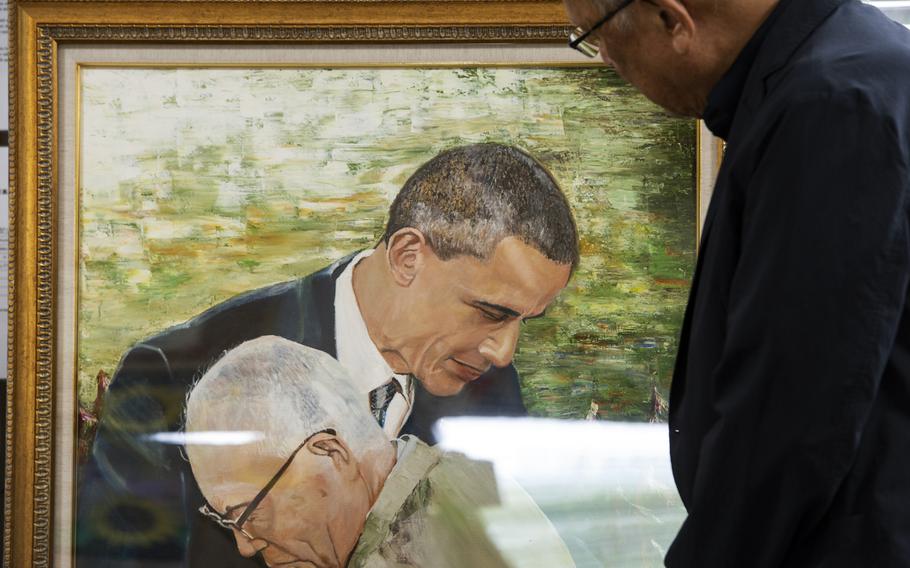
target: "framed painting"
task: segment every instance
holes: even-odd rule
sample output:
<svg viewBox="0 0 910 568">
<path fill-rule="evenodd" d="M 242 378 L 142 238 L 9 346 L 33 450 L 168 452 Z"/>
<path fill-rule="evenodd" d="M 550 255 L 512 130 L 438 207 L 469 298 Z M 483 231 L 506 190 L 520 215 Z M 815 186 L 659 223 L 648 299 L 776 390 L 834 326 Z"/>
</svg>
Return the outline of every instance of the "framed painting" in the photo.
<svg viewBox="0 0 910 568">
<path fill-rule="evenodd" d="M 524 416 L 564 423 L 663 423 L 677 339 L 720 147 L 699 122 L 667 116 L 613 73 L 565 47 L 568 28 L 560 1 L 355 1 L 314 2 L 12 2 L 10 364 L 4 563 L 13 566 L 156 566 L 367 565 L 394 557 L 418 565 L 586 565 L 619 553 L 589 539 L 591 518 L 610 519 L 611 500 L 583 510 L 587 529 L 573 532 L 579 514 L 538 487 L 511 516 L 480 508 L 509 492 L 499 473 L 485 493 L 486 463 L 437 447 L 449 418 L 515 419 L 513 444 L 534 441 Z M 327 498 L 304 523 L 281 507 Z M 629 554 L 639 566 L 661 559 L 657 547 Z M 396 507 L 392 490 L 411 477 L 419 482 Z M 432 535 L 412 532 L 444 518 Z M 461 530 L 480 514 L 484 529 Z M 582 474 L 568 470 L 559 475 L 570 485 Z"/>
</svg>

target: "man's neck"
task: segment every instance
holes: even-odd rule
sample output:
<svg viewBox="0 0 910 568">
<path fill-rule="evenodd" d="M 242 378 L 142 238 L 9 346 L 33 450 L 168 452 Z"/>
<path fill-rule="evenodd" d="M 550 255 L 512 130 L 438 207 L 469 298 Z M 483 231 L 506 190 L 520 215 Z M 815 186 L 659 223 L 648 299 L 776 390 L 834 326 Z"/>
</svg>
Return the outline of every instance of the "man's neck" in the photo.
<svg viewBox="0 0 910 568">
<path fill-rule="evenodd" d="M 720 8 L 714 0 L 699 0 L 697 4 L 703 24 L 709 38 L 706 51 L 707 71 L 705 81 L 709 86 L 709 92 L 729 70 L 758 29 L 778 5 L 780 0 L 742 0 L 722 4 Z"/>
<path fill-rule="evenodd" d="M 358 472 L 368 492 L 369 503 L 371 508 L 375 504 L 384 486 L 387 479 L 397 462 L 397 455 L 394 449 L 394 443 L 389 442 L 392 444 L 392 451 L 388 451 L 388 448 L 384 448 L 374 459 L 372 457 L 365 462 L 373 464 L 372 468 L 365 472 L 360 468 Z"/>
<path fill-rule="evenodd" d="M 371 340 L 388 364 L 396 373 L 405 374 L 410 372 L 402 357 L 391 347 L 393 343 L 390 333 L 394 318 L 388 316 L 395 313 L 395 298 L 391 291 L 396 284 L 392 281 L 387 269 L 386 247 L 384 243 L 377 246 L 371 255 L 363 259 L 353 268 L 352 283 L 355 299 Z"/>
</svg>

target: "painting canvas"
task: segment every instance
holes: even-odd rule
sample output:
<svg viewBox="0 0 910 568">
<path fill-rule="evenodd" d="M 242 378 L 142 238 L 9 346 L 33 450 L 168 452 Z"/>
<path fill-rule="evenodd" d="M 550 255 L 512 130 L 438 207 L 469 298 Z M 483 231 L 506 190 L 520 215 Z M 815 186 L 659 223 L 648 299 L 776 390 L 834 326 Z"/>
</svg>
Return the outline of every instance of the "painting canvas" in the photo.
<svg viewBox="0 0 910 568">
<path fill-rule="evenodd" d="M 349 255 L 381 244 L 391 204 L 407 180 L 423 165 L 447 150 L 484 143 L 519 149 L 545 167 L 563 192 L 577 224 L 579 261 L 569 282 L 540 315 L 523 323 L 514 353 L 514 366 L 520 376 L 520 401 L 531 416 L 583 420 L 664 421 L 677 338 L 695 260 L 697 205 L 696 187 L 697 123 L 669 117 L 604 68 L 572 66 L 251 67 L 119 66 L 82 67 L 79 83 L 78 273 L 77 350 L 80 462 L 93 464 L 80 472 L 81 482 L 104 467 L 92 459 L 99 420 L 111 412 L 106 390 L 131 346 L 247 292 L 308 276 Z M 187 554 L 182 544 L 198 524 L 231 535 L 202 516 L 180 519 L 153 503 L 174 487 L 130 487 L 129 479 L 117 478 L 121 486 L 150 498 L 78 510 L 76 551 L 91 554 L 100 541 L 124 557 L 137 552 L 162 562 Z M 156 424 L 178 424 L 184 417 L 115 413 L 122 432 L 148 432 Z M 182 409 L 183 391 L 159 392 L 163 408 Z M 218 359 L 208 354 L 197 362 L 200 377 Z M 93 503 L 92 489 L 81 489 L 76 502 Z M 121 393 L 120 408 L 131 409 L 128 392 Z"/>
</svg>

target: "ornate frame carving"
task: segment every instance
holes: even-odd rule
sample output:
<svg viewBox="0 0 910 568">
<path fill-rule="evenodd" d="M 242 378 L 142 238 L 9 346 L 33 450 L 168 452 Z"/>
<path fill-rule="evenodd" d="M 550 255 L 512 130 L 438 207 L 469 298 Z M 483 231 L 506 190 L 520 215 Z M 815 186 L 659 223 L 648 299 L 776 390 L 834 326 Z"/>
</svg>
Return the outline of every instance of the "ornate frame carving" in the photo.
<svg viewBox="0 0 910 568">
<path fill-rule="evenodd" d="M 114 26 L 110 27 L 54 26 L 40 26 L 41 34 L 50 37 L 54 41 L 83 40 L 88 36 L 93 41 L 195 41 L 222 42 L 254 41 L 311 42 L 442 41 L 548 41 L 565 36 L 570 32 L 567 26 L 530 26 L 516 27 L 494 26 L 373 26 L 368 28 L 347 26 L 323 27 L 296 26 L 292 27 L 220 26 Z"/>
</svg>

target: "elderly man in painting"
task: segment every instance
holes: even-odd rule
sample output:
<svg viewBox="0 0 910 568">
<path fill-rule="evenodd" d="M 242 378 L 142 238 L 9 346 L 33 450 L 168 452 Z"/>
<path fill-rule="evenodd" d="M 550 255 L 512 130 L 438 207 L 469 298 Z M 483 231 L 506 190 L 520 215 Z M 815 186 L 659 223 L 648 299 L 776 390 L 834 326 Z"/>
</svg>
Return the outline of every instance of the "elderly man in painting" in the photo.
<svg viewBox="0 0 910 568">
<path fill-rule="evenodd" d="M 194 475 L 207 501 L 201 511 L 214 523 L 232 532 L 240 554 L 249 558 L 259 553 L 268 566 L 313 566 L 331 568 L 346 566 L 505 566 L 474 517 L 477 507 L 496 503 L 496 486 L 489 464 L 470 461 L 459 454 L 443 453 L 408 435 L 391 443 L 363 405 L 338 362 L 321 352 L 278 337 L 268 336 L 246 342 L 229 352 L 210 369 L 191 390 L 186 407 L 187 453 Z M 256 437 L 256 441 L 228 448 L 218 445 L 212 434 Z"/>
<path fill-rule="evenodd" d="M 495 144 L 477 144 L 444 151 L 414 172 L 392 204 L 385 233 L 377 247 L 348 256 L 315 274 L 244 294 L 215 306 L 196 317 L 137 344 L 123 356 L 105 399 L 104 411 L 89 461 L 80 472 L 77 555 L 88 566 L 142 565 L 153 560 L 164 567 L 214 562 L 222 567 L 258 565 L 237 559 L 230 538 L 196 512 L 204 500 L 176 444 L 168 444 L 168 433 L 180 430 L 187 387 L 228 349 L 256 337 L 273 334 L 335 356 L 345 368 L 362 405 L 383 428 L 388 438 L 411 433 L 432 444 L 432 425 L 439 417 L 458 415 L 524 415 L 517 370 L 511 364 L 522 321 L 540 315 L 564 287 L 578 261 L 578 235 L 567 201 L 549 172 L 523 150 Z"/>
</svg>

